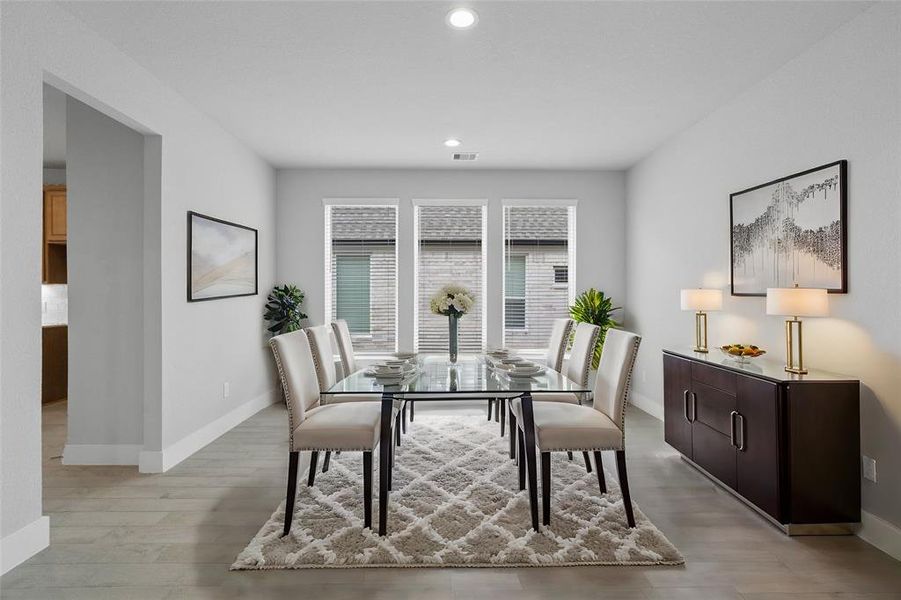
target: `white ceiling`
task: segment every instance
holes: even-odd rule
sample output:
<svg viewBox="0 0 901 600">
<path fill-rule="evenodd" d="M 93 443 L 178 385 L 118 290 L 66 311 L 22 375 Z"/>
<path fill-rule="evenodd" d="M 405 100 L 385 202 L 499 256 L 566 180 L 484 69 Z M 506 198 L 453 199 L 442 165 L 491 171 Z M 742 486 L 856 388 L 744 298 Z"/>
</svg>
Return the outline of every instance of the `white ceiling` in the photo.
<svg viewBox="0 0 901 600">
<path fill-rule="evenodd" d="M 276 167 L 454 167 L 443 139 L 456 136 L 465 142 L 459 150 L 481 152 L 480 160 L 463 166 L 489 168 L 624 168 L 633 164 L 671 136 L 717 108 L 868 7 L 859 2 L 473 2 L 77 2 L 66 4 L 69 10 L 203 110 Z M 466 3 L 477 9 L 481 20 L 472 31 L 451 30 L 444 22 L 449 8 Z"/>
</svg>

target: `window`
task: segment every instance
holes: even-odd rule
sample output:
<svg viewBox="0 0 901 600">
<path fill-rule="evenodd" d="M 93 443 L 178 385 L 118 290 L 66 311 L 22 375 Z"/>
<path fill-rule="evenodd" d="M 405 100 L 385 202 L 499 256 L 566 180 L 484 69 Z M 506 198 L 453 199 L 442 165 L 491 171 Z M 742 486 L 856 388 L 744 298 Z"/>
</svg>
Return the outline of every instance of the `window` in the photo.
<svg viewBox="0 0 901 600">
<path fill-rule="evenodd" d="M 485 336 L 484 307 L 484 239 L 486 223 L 485 206 L 463 202 L 421 201 L 415 205 L 416 269 L 416 299 L 415 346 L 419 352 L 446 352 L 448 347 L 448 322 L 447 317 L 431 314 L 428 301 L 436 291 L 446 284 L 458 284 L 469 288 L 475 296 L 475 305 L 470 313 L 459 319 L 459 352 L 478 352 L 483 349 Z"/>
<path fill-rule="evenodd" d="M 326 251 L 326 314 L 330 320 L 346 319 L 356 352 L 394 352 L 397 348 L 397 257 L 396 253 L 397 209 L 396 205 L 386 205 L 388 201 L 356 205 L 349 199 L 346 204 L 327 202 L 325 209 Z"/>
<path fill-rule="evenodd" d="M 346 320 L 351 333 L 371 335 L 371 322 L 370 317 L 371 311 L 370 300 L 371 280 L 370 275 L 371 255 L 361 256 L 335 254 L 336 271 L 335 298 L 335 318 Z"/>
<path fill-rule="evenodd" d="M 527 205 L 519 201 L 506 201 L 504 212 L 504 346 L 522 350 L 545 348 L 555 319 L 568 316 L 570 303 L 574 295 L 574 287 L 569 275 L 573 265 L 574 242 L 573 233 L 575 207 L 573 203 L 556 201 L 529 201 Z"/>
<path fill-rule="evenodd" d="M 526 329 L 526 302 L 525 293 L 526 255 L 508 255 L 505 259 L 505 310 L 504 314 L 505 320 L 505 328 L 510 329 Z"/>
<path fill-rule="evenodd" d="M 568 283 L 568 266 L 564 265 L 554 265 L 554 283 L 559 284 L 564 284 Z"/>
</svg>

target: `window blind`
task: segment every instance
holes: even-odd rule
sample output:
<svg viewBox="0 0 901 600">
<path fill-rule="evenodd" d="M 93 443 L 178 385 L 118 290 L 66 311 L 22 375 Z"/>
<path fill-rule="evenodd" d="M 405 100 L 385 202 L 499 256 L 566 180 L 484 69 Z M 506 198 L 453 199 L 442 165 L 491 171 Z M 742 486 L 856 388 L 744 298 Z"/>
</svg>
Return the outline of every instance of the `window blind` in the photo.
<svg viewBox="0 0 901 600">
<path fill-rule="evenodd" d="M 459 322 L 459 352 L 480 352 L 483 348 L 485 335 L 483 317 L 484 306 L 483 273 L 483 238 L 486 218 L 484 206 L 436 205 L 418 205 L 415 210 L 417 255 L 416 260 L 416 296 L 417 308 L 416 349 L 421 352 L 448 352 L 448 320 L 446 316 L 435 315 L 430 312 L 429 303 L 432 296 L 444 285 L 457 284 L 469 288 L 474 294 L 475 304 L 471 312 L 463 316 Z"/>
<path fill-rule="evenodd" d="M 367 205 L 327 205 L 326 210 L 326 312 L 331 320 L 342 319 L 347 321 L 356 352 L 394 352 L 397 348 L 397 261 L 396 248 L 397 226 L 397 206 Z"/>
<path fill-rule="evenodd" d="M 504 206 L 504 345 L 514 349 L 545 349 L 555 319 L 568 316 L 572 293 L 569 277 L 575 244 L 571 244 L 575 206 Z"/>
</svg>

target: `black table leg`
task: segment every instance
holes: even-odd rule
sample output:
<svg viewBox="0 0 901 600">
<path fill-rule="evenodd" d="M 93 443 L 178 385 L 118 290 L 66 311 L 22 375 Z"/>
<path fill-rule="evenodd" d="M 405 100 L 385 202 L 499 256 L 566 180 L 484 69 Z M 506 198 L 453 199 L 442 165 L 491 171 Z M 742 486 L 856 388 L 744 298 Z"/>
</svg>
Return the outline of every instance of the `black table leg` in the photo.
<svg viewBox="0 0 901 600">
<path fill-rule="evenodd" d="M 390 471 L 391 452 L 394 442 L 392 438 L 393 400 L 391 393 L 384 393 L 382 397 L 381 416 L 381 425 L 379 451 L 379 535 L 385 535 L 387 526 L 388 490 Z"/>
<path fill-rule="evenodd" d="M 521 398 L 521 409 L 523 422 L 525 453 L 525 457 L 532 526 L 534 530 L 539 531 L 536 451 L 534 418 L 532 398 L 530 392 L 525 392 Z"/>
<path fill-rule="evenodd" d="M 509 453 L 510 459 L 516 459 L 516 451 L 518 428 L 516 418 L 512 410 L 509 413 L 509 417 L 510 425 L 509 423 L 510 436 Z"/>
</svg>

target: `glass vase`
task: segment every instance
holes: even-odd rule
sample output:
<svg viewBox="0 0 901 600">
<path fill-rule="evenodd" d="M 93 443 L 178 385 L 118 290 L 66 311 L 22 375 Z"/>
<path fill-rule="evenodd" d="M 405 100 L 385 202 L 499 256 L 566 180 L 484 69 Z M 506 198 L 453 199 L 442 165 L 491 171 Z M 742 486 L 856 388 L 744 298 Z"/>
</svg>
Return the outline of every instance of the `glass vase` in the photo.
<svg viewBox="0 0 901 600">
<path fill-rule="evenodd" d="M 449 362 L 453 364 L 457 362 L 458 350 L 458 316 L 453 314 L 448 315 L 449 333 Z"/>
</svg>

